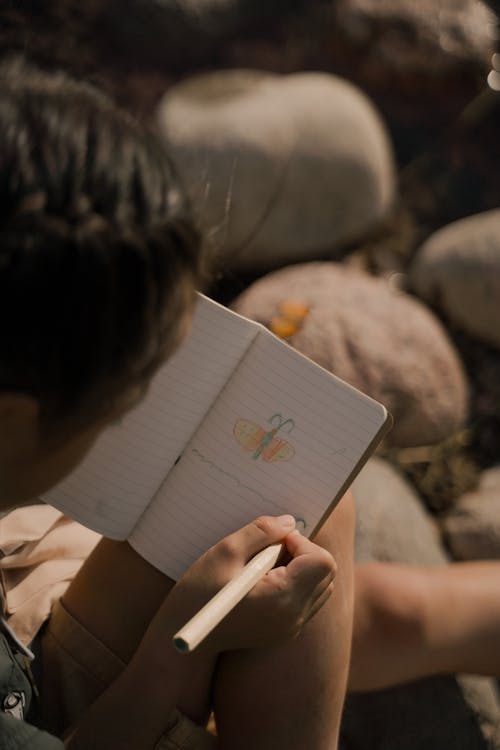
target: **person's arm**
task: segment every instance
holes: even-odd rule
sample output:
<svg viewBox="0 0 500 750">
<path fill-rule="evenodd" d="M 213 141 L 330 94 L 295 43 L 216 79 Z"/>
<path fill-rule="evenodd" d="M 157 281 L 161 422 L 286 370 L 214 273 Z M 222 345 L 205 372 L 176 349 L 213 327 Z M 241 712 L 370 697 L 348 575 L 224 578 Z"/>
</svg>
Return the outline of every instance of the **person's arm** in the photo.
<svg viewBox="0 0 500 750">
<path fill-rule="evenodd" d="M 352 692 L 378 690 L 436 674 L 476 674 L 500 677 L 500 656 L 498 646 L 500 635 L 500 560 L 479 560 L 430 566 L 374 561 L 356 566 L 356 594 L 354 611 L 353 654 L 349 676 L 349 688 Z"/>
</svg>

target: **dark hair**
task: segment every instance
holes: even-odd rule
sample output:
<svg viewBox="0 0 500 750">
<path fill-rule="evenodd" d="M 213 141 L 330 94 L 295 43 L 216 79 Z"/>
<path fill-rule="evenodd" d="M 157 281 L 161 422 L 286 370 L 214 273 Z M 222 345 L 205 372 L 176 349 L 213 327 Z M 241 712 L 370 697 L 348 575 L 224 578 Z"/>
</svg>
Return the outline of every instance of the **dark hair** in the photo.
<svg viewBox="0 0 500 750">
<path fill-rule="evenodd" d="M 164 146 L 92 86 L 71 80 L 63 74 L 46 74 L 17 60 L 0 66 L 0 389 L 22 391 L 38 398 L 45 416 L 63 415 L 127 383 L 144 378 L 176 340 L 179 324 L 192 302 L 199 279 L 199 241 Z"/>
</svg>

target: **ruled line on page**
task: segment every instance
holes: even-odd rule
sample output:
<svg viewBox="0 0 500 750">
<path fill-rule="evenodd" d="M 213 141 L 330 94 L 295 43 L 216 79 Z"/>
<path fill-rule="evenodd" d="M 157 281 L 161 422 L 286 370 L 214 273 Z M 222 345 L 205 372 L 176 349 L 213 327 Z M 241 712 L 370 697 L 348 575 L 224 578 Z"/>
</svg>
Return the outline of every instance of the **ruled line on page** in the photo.
<svg viewBox="0 0 500 750">
<path fill-rule="evenodd" d="M 63 482 L 43 497 L 70 516 L 77 514 L 79 521 L 99 531 L 115 536 L 126 536 L 162 482 L 184 446 L 259 329 L 258 325 L 233 314 L 210 300 L 200 295 L 193 318 L 191 333 L 165 365 L 160 368 L 144 401 L 123 419 L 120 427 L 112 427 L 103 434 L 84 462 Z"/>
<path fill-rule="evenodd" d="M 311 371 L 311 363 L 291 352 L 266 341 L 260 348 L 257 337 L 186 448 L 179 465 L 174 468 L 134 532 L 134 542 L 141 553 L 154 555 L 167 566 L 169 574 L 179 573 L 181 564 L 192 562 L 207 548 L 231 529 L 238 528 L 261 513 L 291 512 L 303 518 L 310 533 L 340 490 L 385 420 L 383 407 L 322 370 Z M 271 429 L 267 420 L 279 410 L 283 419 L 292 418 L 293 430 L 279 436 L 293 445 L 294 455 L 288 462 L 264 462 L 247 451 L 235 438 L 234 426 L 239 418 L 245 418 L 263 435 Z M 334 453 L 339 447 L 347 449 L 345 455 Z M 287 377 L 279 377 L 285 369 Z"/>
</svg>

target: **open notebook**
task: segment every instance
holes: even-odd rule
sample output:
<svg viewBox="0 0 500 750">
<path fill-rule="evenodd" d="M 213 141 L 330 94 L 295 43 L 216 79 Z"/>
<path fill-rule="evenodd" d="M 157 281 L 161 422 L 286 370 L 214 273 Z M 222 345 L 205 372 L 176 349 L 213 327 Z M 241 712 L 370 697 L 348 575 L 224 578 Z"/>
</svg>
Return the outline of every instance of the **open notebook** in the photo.
<svg viewBox="0 0 500 750">
<path fill-rule="evenodd" d="M 302 532 L 310 537 L 328 515 L 392 423 L 384 407 L 296 352 L 261 325 L 246 319 L 199 294 L 190 334 L 176 352 L 159 370 L 144 401 L 116 425 L 104 432 L 86 459 L 68 478 L 44 496 L 44 500 L 78 521 L 112 539 L 127 539 L 140 555 L 169 576 L 177 580 L 188 566 L 216 541 L 261 514 L 293 513 Z"/>
</svg>

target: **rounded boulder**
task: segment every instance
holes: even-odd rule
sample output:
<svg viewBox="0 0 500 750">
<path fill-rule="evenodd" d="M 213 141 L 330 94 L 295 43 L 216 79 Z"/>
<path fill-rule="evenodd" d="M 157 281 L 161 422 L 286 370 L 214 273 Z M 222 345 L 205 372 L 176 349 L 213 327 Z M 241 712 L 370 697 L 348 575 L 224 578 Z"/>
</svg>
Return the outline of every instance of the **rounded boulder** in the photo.
<svg viewBox="0 0 500 750">
<path fill-rule="evenodd" d="M 459 356 L 438 319 L 421 303 L 409 295 L 393 290 L 387 281 L 340 263 L 318 262 L 292 266 L 267 275 L 253 284 L 234 301 L 232 306 L 239 313 L 260 322 L 282 337 L 295 348 L 328 370 L 385 405 L 394 417 L 394 426 L 387 439 L 388 443 L 401 447 L 430 444 L 447 438 L 463 425 L 467 414 L 467 384 Z"/>
<path fill-rule="evenodd" d="M 427 510 L 415 490 L 391 464 L 381 458 L 372 457 L 354 481 L 352 487 L 356 508 L 355 560 L 359 563 L 375 560 L 415 564 L 438 565 L 444 564 L 448 561 L 436 522 Z"/>
<path fill-rule="evenodd" d="M 410 283 L 417 294 L 438 308 L 458 327 L 488 344 L 500 348 L 500 208 L 468 217 L 452 223 L 431 235 L 418 252 L 410 270 Z"/>
<path fill-rule="evenodd" d="M 474 492 L 467 493 L 460 498 L 450 512 L 445 517 L 442 522 L 443 536 L 452 555 L 457 560 L 500 559 L 500 467 L 497 466 L 486 471 L 481 476 L 479 486 Z"/>
<path fill-rule="evenodd" d="M 232 267 L 248 270 L 270 269 L 291 262 L 319 257 L 361 236 L 387 215 L 392 203 L 395 189 L 393 155 L 386 129 L 372 104 L 361 91 L 346 81 L 331 74 L 307 72 L 283 76 L 252 70 L 230 70 L 205 74 L 189 79 L 170 89 L 160 103 L 157 112 L 158 125 L 191 199 L 193 208 L 216 256 Z"/>
</svg>

